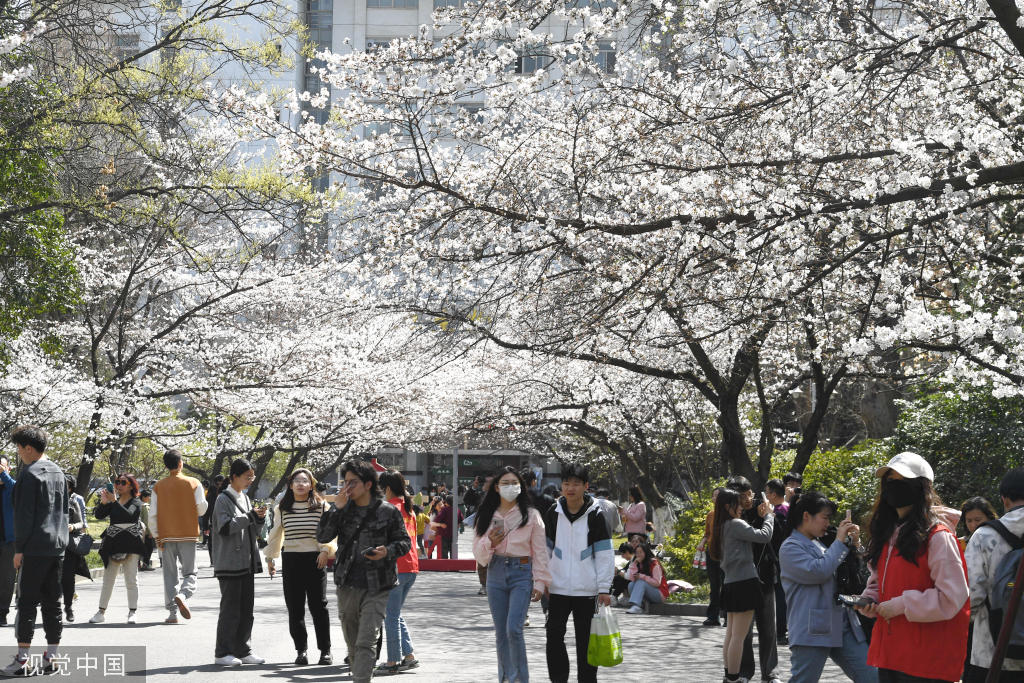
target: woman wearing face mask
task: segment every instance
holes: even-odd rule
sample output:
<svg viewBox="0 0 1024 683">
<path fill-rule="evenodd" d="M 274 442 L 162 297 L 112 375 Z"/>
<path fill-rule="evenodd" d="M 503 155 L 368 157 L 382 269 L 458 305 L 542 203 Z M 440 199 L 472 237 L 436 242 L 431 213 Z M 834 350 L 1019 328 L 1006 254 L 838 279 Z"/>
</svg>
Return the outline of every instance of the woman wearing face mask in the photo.
<svg viewBox="0 0 1024 683">
<path fill-rule="evenodd" d="M 529 495 L 519 473 L 513 467 L 506 467 L 498 472 L 479 507 L 475 527 L 474 555 L 478 563 L 487 567 L 487 597 L 494 624 L 498 664 L 498 680 L 513 683 L 526 683 L 529 679 L 526 650 L 523 629 L 530 600 L 539 601 L 549 583 L 548 556 L 544 524 L 538 511 L 531 506 Z"/>
<path fill-rule="evenodd" d="M 870 523 L 871 538 L 868 553 L 871 575 L 863 596 L 873 601 L 869 606 L 857 608 L 866 616 L 876 618 L 866 663 L 878 668 L 880 683 L 912 681 L 958 681 L 964 666 L 969 618 L 969 595 L 964 558 L 953 531 L 959 518 L 959 511 L 943 507 L 932 486 L 934 476 L 931 466 L 918 454 L 906 452 L 897 455 L 875 473 L 882 481 Z"/>
</svg>

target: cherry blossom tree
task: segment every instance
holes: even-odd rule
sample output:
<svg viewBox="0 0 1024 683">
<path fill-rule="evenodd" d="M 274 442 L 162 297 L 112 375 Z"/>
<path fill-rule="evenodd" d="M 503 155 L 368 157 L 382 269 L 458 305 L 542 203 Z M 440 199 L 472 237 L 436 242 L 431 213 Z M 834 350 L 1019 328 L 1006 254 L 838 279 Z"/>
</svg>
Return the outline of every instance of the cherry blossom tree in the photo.
<svg viewBox="0 0 1024 683">
<path fill-rule="evenodd" d="M 278 139 L 286 167 L 330 172 L 359 198 L 336 208 L 335 251 L 351 277 L 372 287 L 383 308 L 446 319 L 492 347 L 617 368 L 643 377 L 686 384 L 714 409 L 722 437 L 721 456 L 732 472 L 763 480 L 772 446 L 772 419 L 794 390 L 811 382 L 818 398 L 801 438 L 800 463 L 811 456 L 830 397 L 843 380 L 886 375 L 880 360 L 895 349 L 927 349 L 926 360 L 1018 392 L 1020 359 L 1011 343 L 1021 332 L 1010 305 L 991 312 L 979 292 L 993 285 L 1012 300 L 1020 239 L 1010 228 L 1024 175 L 1020 154 L 1020 28 L 1004 20 L 1015 7 L 977 3 L 895 3 L 860 6 L 776 5 L 752 1 L 599 5 L 548 1 L 540 3 L 481 3 L 441 12 L 415 36 L 373 49 L 323 55 L 333 115 L 322 125 L 309 116 L 298 129 L 282 129 L 269 108 L 254 106 L 241 91 L 225 94 L 221 106 Z M 758 464 L 750 461 L 747 432 L 760 430 Z M 759 422 L 744 424 L 743 406 L 752 403 L 763 413 Z M 327 106 L 324 93 L 299 96 L 312 106 Z M 993 274 L 972 270 L 983 261 Z"/>
</svg>

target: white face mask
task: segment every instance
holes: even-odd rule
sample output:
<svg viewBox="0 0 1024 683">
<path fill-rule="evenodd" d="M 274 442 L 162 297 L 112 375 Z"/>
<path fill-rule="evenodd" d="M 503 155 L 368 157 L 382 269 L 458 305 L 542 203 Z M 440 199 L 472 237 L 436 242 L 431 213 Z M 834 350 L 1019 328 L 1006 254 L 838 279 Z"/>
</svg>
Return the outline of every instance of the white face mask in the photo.
<svg viewBox="0 0 1024 683">
<path fill-rule="evenodd" d="M 518 484 L 499 485 L 499 495 L 507 501 L 513 501 L 517 499 L 521 492 L 521 486 Z"/>
</svg>

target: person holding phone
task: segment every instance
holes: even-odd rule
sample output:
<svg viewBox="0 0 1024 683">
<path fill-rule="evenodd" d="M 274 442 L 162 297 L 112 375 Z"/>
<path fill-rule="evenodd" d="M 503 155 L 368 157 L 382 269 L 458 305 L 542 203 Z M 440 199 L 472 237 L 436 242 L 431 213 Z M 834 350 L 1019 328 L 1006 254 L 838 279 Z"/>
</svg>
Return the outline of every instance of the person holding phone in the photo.
<svg viewBox="0 0 1024 683">
<path fill-rule="evenodd" d="M 134 476 L 122 474 L 117 476 L 112 484 L 108 483 L 100 492 L 101 502 L 93 509 L 96 519 L 109 519 L 109 524 L 102 534 L 99 553 L 105 568 L 98 610 L 96 614 L 90 619 L 90 623 L 102 623 L 119 573 L 123 572 L 127 591 L 128 609 L 127 623 L 135 624 L 139 594 L 138 577 L 139 559 L 145 552 L 145 527 L 142 521 L 143 506 L 139 496 L 139 486 Z"/>
<path fill-rule="evenodd" d="M 530 601 L 539 601 L 550 584 L 545 526 L 540 514 L 532 505 L 530 496 L 521 476 L 514 467 L 506 467 L 498 472 L 493 484 L 487 488 L 477 512 L 473 550 L 477 563 L 487 567 L 487 598 L 495 628 L 495 636 L 498 664 L 498 680 L 513 683 L 528 683 L 529 677 L 526 648 L 523 630 Z"/>
<path fill-rule="evenodd" d="M 752 544 L 766 544 L 772 535 L 773 519 L 771 505 L 765 501 L 756 510 L 764 521 L 762 528 L 755 528 L 742 519 L 741 515 L 744 508 L 742 494 L 732 488 L 726 488 L 719 493 L 714 510 L 714 524 L 710 548 L 710 556 L 720 562 L 724 573 L 722 600 L 723 607 L 727 614 L 726 636 L 723 646 L 723 656 L 727 683 L 735 683 L 741 680 L 740 669 L 745 639 L 754 617 L 754 611 L 764 600 L 758 580 L 758 571 L 754 564 Z M 753 500 L 748 484 L 747 494 Z M 774 615 L 771 623 L 774 629 Z"/>
<path fill-rule="evenodd" d="M 849 679 L 857 683 L 878 683 L 877 670 L 866 663 L 868 644 L 859 620 L 851 608 L 836 602 L 836 570 L 850 552 L 855 552 L 847 543 L 859 541 L 859 527 L 853 523 L 849 511 L 838 527 L 835 541 L 827 549 L 819 539 L 827 534 L 831 515 L 836 512 L 836 505 L 820 492 L 809 492 L 798 496 L 791 501 L 788 519 L 794 531 L 782 544 L 779 555 L 783 588 L 786 594 L 791 658 L 791 683 L 814 683 L 820 679 L 827 659 L 831 658 L 843 671 Z"/>
<path fill-rule="evenodd" d="M 212 550 L 214 559 L 214 575 L 218 580 L 221 596 L 215 643 L 215 663 L 222 666 L 237 666 L 243 664 L 262 664 L 265 660 L 252 652 L 251 637 L 254 622 L 255 574 L 262 573 L 263 569 L 257 544 L 257 536 L 268 511 L 265 507 L 254 507 L 245 492 L 256 476 L 248 460 L 238 458 L 230 464 L 229 477 L 222 484 L 222 490 L 215 501 L 211 531 L 216 537 Z"/>
<path fill-rule="evenodd" d="M 933 473 L 931 466 L 917 453 L 902 452 L 876 471 L 881 483 L 870 523 L 871 537 L 868 550 L 870 577 L 863 595 L 873 602 L 857 609 L 866 616 L 876 618 L 868 653 L 868 663 L 878 668 L 881 683 L 892 683 L 921 679 L 936 681 L 958 681 L 963 673 L 969 618 L 969 594 L 965 561 L 954 532 L 960 511 L 943 507 L 932 485 Z M 928 656 L 921 656 L 921 647 L 927 647 Z"/>
<path fill-rule="evenodd" d="M 353 679 L 356 683 L 367 683 L 373 677 L 378 633 L 382 625 L 391 591 L 399 585 L 397 560 L 410 552 L 412 543 L 401 513 L 395 506 L 383 500 L 378 483 L 378 474 L 370 461 L 346 461 L 341 470 L 346 484 L 335 497 L 327 499 L 334 505 L 322 516 L 316 537 L 321 544 L 336 540 L 338 549 L 334 575 L 343 634 L 348 649 Z"/>
</svg>

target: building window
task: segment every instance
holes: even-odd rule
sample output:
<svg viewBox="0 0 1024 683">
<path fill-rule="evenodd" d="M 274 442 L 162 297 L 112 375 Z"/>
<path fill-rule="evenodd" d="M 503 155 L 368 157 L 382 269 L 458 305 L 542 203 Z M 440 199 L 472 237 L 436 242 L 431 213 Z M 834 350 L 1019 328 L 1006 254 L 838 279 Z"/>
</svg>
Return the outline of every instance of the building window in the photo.
<svg viewBox="0 0 1024 683">
<path fill-rule="evenodd" d="M 392 39 L 390 38 L 367 38 L 365 42 L 365 52 L 372 53 L 382 48 L 387 47 Z"/>
<path fill-rule="evenodd" d="M 434 9 L 455 8 L 462 9 L 465 5 L 467 0 L 433 0 L 433 5 Z"/>
<path fill-rule="evenodd" d="M 400 9 L 418 9 L 418 0 L 367 0 L 367 8 Z"/>
<path fill-rule="evenodd" d="M 515 66 L 515 73 L 520 74 L 530 74 L 546 68 L 554 61 L 549 55 L 539 54 L 535 52 L 530 53 L 522 54 L 517 58 Z"/>
<path fill-rule="evenodd" d="M 605 42 L 603 41 L 598 43 L 598 50 L 595 56 L 596 65 L 600 71 L 607 73 L 613 73 L 615 69 L 616 58 L 616 54 L 611 42 Z"/>
<path fill-rule="evenodd" d="M 125 33 L 123 34 L 115 34 L 113 38 L 112 52 L 115 62 L 121 62 L 139 53 L 140 45 L 140 37 L 138 33 Z"/>
</svg>

